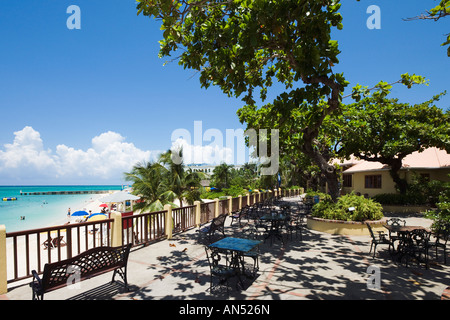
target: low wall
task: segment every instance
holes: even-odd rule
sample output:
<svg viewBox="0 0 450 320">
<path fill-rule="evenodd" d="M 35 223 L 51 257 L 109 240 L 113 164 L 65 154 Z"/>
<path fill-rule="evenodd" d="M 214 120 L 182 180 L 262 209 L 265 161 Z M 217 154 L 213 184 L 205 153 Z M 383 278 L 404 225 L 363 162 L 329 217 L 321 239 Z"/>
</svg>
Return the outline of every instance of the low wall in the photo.
<svg viewBox="0 0 450 320">
<path fill-rule="evenodd" d="M 429 210 L 433 208 L 429 206 L 411 205 L 404 205 L 406 206 L 398 205 L 382 205 L 383 209 L 383 212 L 388 212 L 404 214 L 421 213 Z"/>
<path fill-rule="evenodd" d="M 369 231 L 365 223 L 365 222 L 350 221 L 332 220 L 323 219 L 319 218 L 309 217 L 307 220 L 307 227 L 310 229 L 331 234 L 346 235 L 352 235 L 361 236 L 370 235 Z M 384 227 L 386 223 L 386 219 L 380 219 L 382 220 L 371 221 L 367 221 L 371 226 L 375 234 L 378 231 L 387 231 Z"/>
</svg>

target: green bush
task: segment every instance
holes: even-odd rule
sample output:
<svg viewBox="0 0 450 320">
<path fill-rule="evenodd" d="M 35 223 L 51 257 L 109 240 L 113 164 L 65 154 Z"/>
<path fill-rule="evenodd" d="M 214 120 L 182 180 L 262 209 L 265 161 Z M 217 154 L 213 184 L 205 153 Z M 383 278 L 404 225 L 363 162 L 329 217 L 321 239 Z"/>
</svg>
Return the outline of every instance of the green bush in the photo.
<svg viewBox="0 0 450 320">
<path fill-rule="evenodd" d="M 424 213 L 425 217 L 433 220 L 432 229 L 435 231 L 443 225 L 450 224 L 450 182 L 446 182 L 444 187 L 438 195 L 438 202 L 436 203 L 437 209 L 435 210 L 430 210 Z"/>
<path fill-rule="evenodd" d="M 383 193 L 385 194 L 378 194 L 372 197 L 373 200 L 382 204 L 389 205 L 419 205 L 424 203 L 425 201 L 423 197 L 421 196 L 417 197 L 417 196 L 409 193 L 405 194 L 404 194 Z"/>
<path fill-rule="evenodd" d="M 405 194 L 379 194 L 372 197 L 376 201 L 386 205 L 427 205 L 436 206 L 437 202 L 439 202 L 439 195 L 449 189 L 449 183 L 441 181 L 435 180 L 428 181 L 420 176 L 413 176 L 412 180 Z"/>
<path fill-rule="evenodd" d="M 199 196 L 203 199 L 216 199 L 214 198 L 222 199 L 226 198 L 228 196 L 237 197 L 240 195 L 245 195 L 250 192 L 249 191 L 240 187 L 236 186 L 232 186 L 229 188 L 223 188 L 222 190 L 218 191 L 210 191 L 204 192 Z"/>
<path fill-rule="evenodd" d="M 376 202 L 371 199 L 367 199 L 363 196 L 358 196 L 352 193 L 339 197 L 337 202 L 335 203 L 328 199 L 315 204 L 312 209 L 312 216 L 320 218 L 335 220 L 352 221 L 379 220 L 383 217 L 382 208 L 381 204 Z M 349 208 L 355 208 L 352 212 Z"/>
</svg>

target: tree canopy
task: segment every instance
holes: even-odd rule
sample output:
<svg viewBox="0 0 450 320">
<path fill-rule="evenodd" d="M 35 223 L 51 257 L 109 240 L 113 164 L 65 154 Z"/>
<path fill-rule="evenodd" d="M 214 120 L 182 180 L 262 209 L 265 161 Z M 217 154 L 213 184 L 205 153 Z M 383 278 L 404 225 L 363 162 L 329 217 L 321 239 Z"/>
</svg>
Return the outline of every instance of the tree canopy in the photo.
<svg viewBox="0 0 450 320">
<path fill-rule="evenodd" d="M 244 104 L 238 111 L 240 121 L 247 124 L 247 129 L 280 129 L 280 152 L 289 156 L 292 161 L 300 161 L 302 152 L 315 164 L 326 178 L 331 195 L 335 201 L 339 194 L 339 173 L 329 162 L 335 155 L 336 138 L 342 129 L 335 120 L 341 116 L 343 93 L 348 84 L 342 73 L 333 72 L 333 67 L 340 62 L 338 42 L 331 37 L 332 30 L 341 30 L 343 26 L 339 0 L 312 1 L 308 0 L 275 1 L 255 0 L 138 0 L 137 13 L 160 20 L 164 38 L 160 41 L 160 57 L 173 57 L 181 66 L 198 71 L 201 86 L 207 88 L 211 85 L 218 86 L 228 96 L 240 97 Z M 410 87 L 414 84 L 425 82 L 422 76 L 403 74 L 398 82 Z M 353 88 L 351 96 L 357 102 L 372 90 L 358 85 Z M 391 85 L 381 81 L 375 88 L 380 96 L 385 96 Z M 272 102 L 266 102 L 269 88 L 280 90 Z"/>
<path fill-rule="evenodd" d="M 418 104 L 411 105 L 406 103 L 401 103 L 396 99 L 389 98 L 379 94 L 368 96 L 356 103 L 343 106 L 343 114 L 340 123 L 339 155 L 347 157 L 353 155 L 363 160 L 379 162 L 390 166 L 390 173 L 400 192 L 405 194 L 407 187 L 407 181 L 399 177 L 399 171 L 402 166 L 402 160 L 408 155 L 416 151 L 420 152 L 429 147 L 437 147 L 450 152 L 450 109 L 445 112 L 432 104 L 446 93 L 441 93 L 428 101 Z"/>
<path fill-rule="evenodd" d="M 328 161 L 315 147 L 314 141 L 325 118 L 339 108 L 343 90 L 347 84 L 342 74 L 333 72 L 332 67 L 339 62 L 337 57 L 339 53 L 337 41 L 331 39 L 331 29 L 342 29 L 342 15 L 338 12 L 341 5 L 337 0 L 311 1 L 302 0 L 292 1 L 251 1 L 247 0 L 227 1 L 198 1 L 140 0 L 137 7 L 138 13 L 161 19 L 164 39 L 161 40 L 160 57 L 169 56 L 173 53 L 179 54 L 178 63 L 184 67 L 200 71 L 200 85 L 207 88 L 212 84 L 220 87 L 225 94 L 242 98 L 246 108 L 256 109 L 256 97 L 263 101 L 267 98 L 268 89 L 276 82 L 284 86 L 286 91 L 279 94 L 270 107 L 286 119 L 300 105 L 304 105 L 308 120 L 303 129 L 303 140 L 302 151 L 314 160 L 325 174 L 332 174 L 330 186 L 336 195 L 338 191 L 335 173 L 329 171 Z M 259 98 L 254 94 L 259 88 Z"/>
</svg>

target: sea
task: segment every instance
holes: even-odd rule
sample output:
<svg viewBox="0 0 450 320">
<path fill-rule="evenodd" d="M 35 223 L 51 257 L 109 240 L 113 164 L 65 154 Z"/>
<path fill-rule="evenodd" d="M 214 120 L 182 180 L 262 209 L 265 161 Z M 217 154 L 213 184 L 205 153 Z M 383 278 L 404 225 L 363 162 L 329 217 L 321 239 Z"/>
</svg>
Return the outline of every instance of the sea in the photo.
<svg viewBox="0 0 450 320">
<path fill-rule="evenodd" d="M 83 205 L 89 201 L 98 197 L 100 194 L 65 194 L 43 195 L 21 195 L 21 192 L 25 193 L 34 192 L 89 191 L 111 191 L 122 190 L 124 186 L 118 185 L 78 185 L 64 186 L 60 185 L 58 186 L 0 186 L 0 225 L 5 225 L 7 233 L 25 230 L 47 227 L 54 225 L 58 221 L 63 221 L 67 216 L 68 209 L 71 208 L 72 213 L 78 210 L 83 210 Z M 14 197 L 18 200 L 8 201 L 3 201 L 3 198 Z"/>
</svg>

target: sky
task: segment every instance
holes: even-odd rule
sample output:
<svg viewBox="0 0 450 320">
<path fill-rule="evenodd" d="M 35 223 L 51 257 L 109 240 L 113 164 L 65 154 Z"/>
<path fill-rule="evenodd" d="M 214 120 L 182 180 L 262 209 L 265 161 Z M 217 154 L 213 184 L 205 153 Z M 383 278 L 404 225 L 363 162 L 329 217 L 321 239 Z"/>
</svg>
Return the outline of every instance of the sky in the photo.
<svg viewBox="0 0 450 320">
<path fill-rule="evenodd" d="M 216 87 L 201 89 L 197 72 L 183 68 L 175 62 L 165 64 L 167 58 L 158 58 L 159 45 L 162 35 L 158 21 L 137 14 L 135 0 L 112 0 L 107 2 L 99 0 L 0 0 L 0 185 L 124 184 L 123 173 L 128 171 L 138 162 L 153 160 L 160 152 L 170 149 L 174 142 L 173 132 L 188 132 L 176 144 L 183 144 L 187 162 L 219 163 L 223 161 L 237 163 L 241 146 L 227 139 L 227 130 L 237 134 L 246 128 L 239 122 L 236 112 L 243 104 L 239 98 L 229 98 Z M 424 75 L 429 81 L 429 86 L 416 86 L 410 89 L 400 85 L 395 85 L 390 96 L 407 103 L 420 103 L 449 88 L 450 60 L 446 54 L 446 48 L 441 46 L 450 30 L 450 18 L 437 21 L 406 21 L 402 19 L 417 16 L 436 5 L 435 0 L 377 0 L 363 1 L 344 0 L 340 11 L 343 16 L 344 30 L 333 32 L 333 38 L 338 40 L 341 53 L 334 72 L 343 72 L 351 87 L 357 84 L 372 86 L 380 81 L 395 82 L 404 73 Z M 367 10 L 373 4 L 380 9 L 378 29 L 370 29 L 367 24 L 375 13 Z M 67 8 L 75 4 L 80 10 L 80 29 L 69 29 L 75 13 Z M 450 92 L 436 104 L 445 110 L 450 106 Z M 268 94 L 272 98 L 281 92 L 276 85 Z"/>
</svg>

